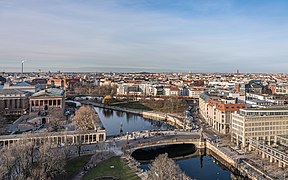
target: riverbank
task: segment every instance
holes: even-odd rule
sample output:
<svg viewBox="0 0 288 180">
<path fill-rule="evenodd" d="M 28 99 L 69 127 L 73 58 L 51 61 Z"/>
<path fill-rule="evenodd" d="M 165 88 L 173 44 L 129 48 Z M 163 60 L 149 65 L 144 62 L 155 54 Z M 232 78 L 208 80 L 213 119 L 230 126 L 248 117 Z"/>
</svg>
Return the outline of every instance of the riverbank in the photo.
<svg viewBox="0 0 288 180">
<path fill-rule="evenodd" d="M 140 110 L 128 108 L 121 108 L 123 107 L 104 105 L 104 104 L 87 101 L 82 101 L 81 103 L 89 105 L 91 105 L 105 109 L 106 109 L 125 112 L 133 114 L 139 115 L 145 118 L 164 122 L 170 125 L 180 129 L 185 129 L 189 130 L 192 129 L 192 128 L 187 120 L 184 119 L 186 118 L 181 118 L 170 114 L 166 114 L 152 111 Z"/>
<path fill-rule="evenodd" d="M 216 144 L 212 142 L 208 141 L 206 141 L 206 153 L 214 158 L 222 164 L 237 176 L 243 177 L 243 179 L 247 179 L 248 178 L 254 180 L 263 179 L 267 179 L 272 180 L 273 178 L 268 175 L 255 166 L 251 164 L 246 161 L 245 155 L 240 155 L 234 151 L 234 152 L 230 151 L 228 147 L 220 147 Z"/>
<path fill-rule="evenodd" d="M 208 139 L 212 136 L 210 132 L 206 135 L 206 132 L 204 132 L 204 139 L 207 139 L 207 146 L 212 146 L 207 148 L 207 154 L 211 155 L 211 156 L 219 161 L 232 172 L 236 174 L 241 171 L 241 176 L 243 172 L 243 177 L 249 177 L 252 179 L 257 179 L 255 177 L 262 177 L 260 173 L 257 173 L 257 171 L 253 171 L 248 168 L 248 170 L 244 161 L 238 162 L 237 160 L 242 158 L 245 156 L 241 156 L 237 151 L 232 152 L 227 143 L 223 143 L 221 138 L 221 142 L 216 143 L 214 142 L 210 142 Z M 146 128 L 139 121 L 134 119 L 137 117 L 131 114 L 138 114 L 140 119 L 144 117 L 139 115 L 141 113 L 133 113 L 128 109 L 120 109 L 116 107 L 108 107 L 103 105 L 98 105 L 99 109 L 104 109 L 99 111 L 97 110 L 98 113 L 101 114 L 101 118 L 103 118 L 103 121 L 107 123 L 107 127 L 111 127 L 115 129 L 114 131 L 117 132 L 119 131 L 119 126 L 120 122 L 124 122 L 124 127 L 128 128 L 127 127 L 126 121 L 130 123 L 127 124 L 136 124 L 142 128 L 135 130 L 137 131 L 141 131 Z M 183 168 L 189 168 L 189 164 L 182 164 Z M 87 104 L 91 105 L 95 105 L 95 104 L 87 102 Z M 147 139 L 148 136 L 143 136 L 143 139 Z M 115 111 L 104 110 L 105 109 L 110 109 Z M 122 112 L 128 112 L 126 113 L 120 113 Z M 129 132 L 135 132 L 130 130 Z M 239 172 L 237 171 L 239 167 Z M 218 170 L 218 172 L 220 171 L 222 170 Z"/>
</svg>

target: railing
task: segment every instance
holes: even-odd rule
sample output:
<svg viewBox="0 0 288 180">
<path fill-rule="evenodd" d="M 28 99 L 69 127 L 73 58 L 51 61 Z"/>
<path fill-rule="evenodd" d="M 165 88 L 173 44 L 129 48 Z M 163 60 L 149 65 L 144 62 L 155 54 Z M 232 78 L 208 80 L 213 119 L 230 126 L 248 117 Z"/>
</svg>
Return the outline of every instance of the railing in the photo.
<svg viewBox="0 0 288 180">
<path fill-rule="evenodd" d="M 199 140 L 198 138 L 196 139 L 182 139 L 184 140 L 179 139 L 163 140 L 151 142 L 142 142 L 142 143 L 130 146 L 131 149 L 135 149 L 145 147 L 149 147 L 161 145 L 175 144 L 180 143 L 189 143 L 193 144 L 197 146 L 199 144 Z"/>
</svg>

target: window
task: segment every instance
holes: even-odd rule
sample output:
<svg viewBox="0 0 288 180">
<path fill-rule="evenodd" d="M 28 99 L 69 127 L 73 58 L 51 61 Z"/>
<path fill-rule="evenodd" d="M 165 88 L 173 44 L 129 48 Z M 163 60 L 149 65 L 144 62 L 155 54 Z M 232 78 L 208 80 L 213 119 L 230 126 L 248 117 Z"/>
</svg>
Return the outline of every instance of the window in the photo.
<svg viewBox="0 0 288 180">
<path fill-rule="evenodd" d="M 8 105 L 7 100 L 4 100 L 4 108 L 8 108 Z"/>
<path fill-rule="evenodd" d="M 23 104 L 23 99 L 19 99 L 18 103 L 19 101 L 19 108 L 22 108 Z M 33 102 L 33 101 L 32 100 L 32 102 Z"/>
<path fill-rule="evenodd" d="M 15 99 L 14 102 L 14 108 L 17 109 L 17 104 L 18 106 L 17 102 L 17 99 Z"/>
</svg>

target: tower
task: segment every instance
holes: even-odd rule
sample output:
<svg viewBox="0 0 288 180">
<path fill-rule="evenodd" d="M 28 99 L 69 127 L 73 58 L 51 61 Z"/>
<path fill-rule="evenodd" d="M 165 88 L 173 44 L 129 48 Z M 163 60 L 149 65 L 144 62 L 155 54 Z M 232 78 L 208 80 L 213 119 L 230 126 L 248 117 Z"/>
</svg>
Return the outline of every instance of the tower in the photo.
<svg viewBox="0 0 288 180">
<path fill-rule="evenodd" d="M 193 76 L 191 69 L 189 72 L 189 78 L 192 79 L 192 74 Z"/>
<path fill-rule="evenodd" d="M 24 66 L 24 62 L 26 61 L 22 60 L 22 64 L 21 62 L 22 66 L 21 73 L 23 77 Z"/>
</svg>

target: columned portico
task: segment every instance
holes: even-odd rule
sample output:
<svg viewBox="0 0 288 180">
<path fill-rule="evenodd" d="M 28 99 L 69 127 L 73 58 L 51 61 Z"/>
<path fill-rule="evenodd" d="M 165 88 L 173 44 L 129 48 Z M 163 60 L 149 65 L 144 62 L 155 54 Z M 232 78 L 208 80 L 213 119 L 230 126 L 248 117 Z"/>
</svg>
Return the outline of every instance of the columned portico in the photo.
<svg viewBox="0 0 288 180">
<path fill-rule="evenodd" d="M 16 142 L 24 143 L 27 142 L 41 143 L 46 141 L 56 145 L 57 144 L 73 145 L 82 144 L 91 144 L 96 143 L 100 141 L 106 141 L 106 131 L 104 130 L 90 130 L 90 131 L 83 133 L 75 131 L 76 132 L 60 132 L 44 133 L 34 134 L 36 135 L 29 134 L 29 138 L 26 134 L 13 135 L 9 135 L 1 136 L 0 139 L 0 148 L 3 147 L 8 147 L 12 144 Z"/>
</svg>

